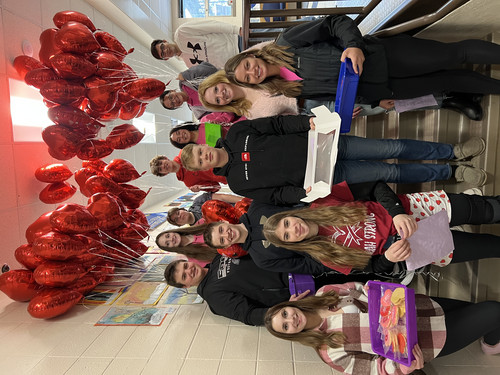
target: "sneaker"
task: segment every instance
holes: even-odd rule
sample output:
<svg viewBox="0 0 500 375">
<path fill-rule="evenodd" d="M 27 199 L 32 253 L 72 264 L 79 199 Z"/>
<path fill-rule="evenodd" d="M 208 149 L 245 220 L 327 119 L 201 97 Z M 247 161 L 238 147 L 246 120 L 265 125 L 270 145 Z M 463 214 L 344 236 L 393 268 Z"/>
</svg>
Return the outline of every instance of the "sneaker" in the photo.
<svg viewBox="0 0 500 375">
<path fill-rule="evenodd" d="M 487 355 L 492 355 L 499 354 L 500 352 L 500 342 L 495 345 L 490 345 L 485 343 L 483 338 L 481 338 L 480 342 L 483 353 Z"/>
<path fill-rule="evenodd" d="M 457 182 L 465 182 L 475 186 L 482 186 L 486 183 L 487 177 L 487 173 L 483 169 L 477 168 L 470 166 L 465 165 L 461 165 L 456 168 L 455 174 L 455 178 Z"/>
<path fill-rule="evenodd" d="M 469 189 L 465 190 L 461 193 L 463 194 L 470 195 L 478 195 L 483 196 L 483 191 L 481 189 L 477 188 L 471 188 Z"/>
<path fill-rule="evenodd" d="M 410 284 L 414 277 L 415 273 L 414 271 L 407 271 L 406 276 L 400 282 L 400 284 L 406 285 L 406 286 Z"/>
<path fill-rule="evenodd" d="M 485 151 L 486 145 L 485 140 L 479 137 L 473 137 L 465 142 L 454 145 L 453 151 L 456 160 L 461 160 L 474 157 L 480 155 Z"/>
</svg>

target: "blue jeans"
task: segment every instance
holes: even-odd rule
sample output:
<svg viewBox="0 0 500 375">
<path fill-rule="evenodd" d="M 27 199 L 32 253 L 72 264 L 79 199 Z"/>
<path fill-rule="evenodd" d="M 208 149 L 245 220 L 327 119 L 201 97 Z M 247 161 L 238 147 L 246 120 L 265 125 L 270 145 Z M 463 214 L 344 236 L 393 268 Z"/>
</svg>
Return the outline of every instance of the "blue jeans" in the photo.
<svg viewBox="0 0 500 375">
<path fill-rule="evenodd" d="M 402 139 L 370 139 L 352 136 L 340 135 L 339 140 L 337 161 L 334 173 L 334 184 L 345 180 L 349 183 L 357 183 L 373 181 L 381 181 L 399 183 L 415 183 L 449 179 L 451 175 L 451 167 L 447 164 L 390 164 L 375 160 L 394 159 L 421 160 L 433 160 L 444 159 L 448 160 L 454 158 L 453 145 L 449 144 Z"/>
</svg>

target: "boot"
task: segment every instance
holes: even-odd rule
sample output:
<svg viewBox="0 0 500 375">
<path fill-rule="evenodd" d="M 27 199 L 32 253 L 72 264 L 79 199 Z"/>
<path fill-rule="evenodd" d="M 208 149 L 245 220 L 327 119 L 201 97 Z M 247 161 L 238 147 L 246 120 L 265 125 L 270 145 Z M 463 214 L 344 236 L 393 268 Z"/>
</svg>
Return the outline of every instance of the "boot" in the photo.
<svg viewBox="0 0 500 375">
<path fill-rule="evenodd" d="M 455 173 L 455 179 L 459 182 L 466 182 L 474 186 L 483 186 L 486 182 L 487 178 L 487 174 L 483 169 L 477 168 L 470 166 L 465 165 L 461 165 L 456 168 Z"/>
<path fill-rule="evenodd" d="M 453 151 L 454 155 L 457 160 L 462 160 L 480 155 L 485 151 L 486 144 L 483 138 L 477 137 L 473 137 L 465 142 L 454 145 Z"/>
<path fill-rule="evenodd" d="M 444 108 L 453 110 L 462 114 L 474 121 L 481 121 L 483 117 L 483 111 L 481 106 L 480 101 L 473 101 L 479 98 L 468 97 L 456 95 L 448 98 L 444 99 L 441 107 Z"/>
</svg>

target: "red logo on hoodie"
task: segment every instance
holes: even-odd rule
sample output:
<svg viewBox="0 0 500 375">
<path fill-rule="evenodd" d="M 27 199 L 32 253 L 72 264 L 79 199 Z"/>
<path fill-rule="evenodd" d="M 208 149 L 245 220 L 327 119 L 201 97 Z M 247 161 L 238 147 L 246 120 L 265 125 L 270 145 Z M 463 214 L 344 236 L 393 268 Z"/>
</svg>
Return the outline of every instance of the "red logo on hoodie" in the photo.
<svg viewBox="0 0 500 375">
<path fill-rule="evenodd" d="M 242 161 L 247 162 L 251 161 L 250 160 L 250 153 L 248 152 L 243 152 L 242 154 L 241 152 L 241 157 Z"/>
</svg>

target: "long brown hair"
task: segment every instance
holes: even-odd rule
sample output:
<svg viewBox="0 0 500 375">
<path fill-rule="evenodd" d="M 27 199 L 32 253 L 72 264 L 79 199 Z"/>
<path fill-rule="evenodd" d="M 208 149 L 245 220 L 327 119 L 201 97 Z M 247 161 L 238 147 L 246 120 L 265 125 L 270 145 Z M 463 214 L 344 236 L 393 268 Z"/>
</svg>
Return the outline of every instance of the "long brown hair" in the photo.
<svg viewBox="0 0 500 375">
<path fill-rule="evenodd" d="M 263 228 L 263 232 L 266 237 L 273 245 L 295 251 L 299 251 L 307 253 L 320 262 L 329 263 L 342 267 L 351 267 L 359 269 L 365 268 L 368 263 L 371 256 L 370 254 L 360 249 L 346 247 L 338 244 L 326 237 L 318 235 L 300 242 L 285 242 L 280 240 L 276 234 L 275 231 L 279 223 L 284 217 L 293 216 L 309 222 L 315 223 L 319 226 L 339 226 L 352 225 L 365 220 L 366 214 L 366 207 L 359 205 L 346 205 L 342 206 L 324 206 L 313 208 L 305 207 L 293 210 L 280 212 L 273 215 L 266 221 Z"/>
<path fill-rule="evenodd" d="M 280 310 L 286 307 L 294 307 L 299 309 L 303 312 L 310 313 L 316 313 L 318 310 L 336 306 L 339 302 L 340 298 L 336 292 L 332 290 L 320 296 L 312 296 L 296 301 L 286 301 L 269 308 L 264 319 L 264 324 L 269 332 L 276 337 L 291 341 L 296 341 L 304 345 L 313 347 L 318 350 L 325 345 L 334 348 L 338 348 L 344 345 L 345 339 L 345 335 L 341 332 L 335 331 L 330 333 L 313 330 L 306 330 L 301 332 L 289 334 L 282 333 L 275 331 L 272 327 L 272 320 L 274 316 L 280 312 Z"/>
<path fill-rule="evenodd" d="M 230 82 L 226 75 L 225 70 L 219 70 L 219 71 L 209 76 L 204 80 L 203 80 L 198 89 L 198 93 L 200 101 L 205 108 L 210 109 L 214 111 L 225 112 L 231 112 L 237 114 L 238 116 L 247 115 L 250 108 L 251 108 L 252 104 L 248 99 L 244 98 L 234 100 L 227 105 L 213 105 L 207 102 L 205 98 L 205 94 L 208 89 L 220 83 L 224 83 L 234 85 L 234 83 Z"/>
<path fill-rule="evenodd" d="M 240 63 L 247 57 L 251 56 L 262 59 L 268 64 L 282 66 L 294 72 L 296 71 L 292 64 L 294 64 L 293 53 L 286 51 L 288 47 L 283 46 L 279 46 L 274 43 L 270 43 L 261 49 L 255 49 L 243 52 L 230 58 L 225 64 L 226 77 L 233 83 L 242 86 L 267 91 L 273 95 L 280 94 L 290 97 L 296 97 L 300 95 L 302 91 L 302 83 L 299 81 L 288 81 L 280 76 L 275 76 L 269 77 L 259 84 L 252 84 L 237 81 L 235 75 L 235 70 Z"/>
<path fill-rule="evenodd" d="M 190 244 L 185 246 L 173 247 L 165 247 L 159 245 L 159 238 L 163 235 L 167 233 L 177 233 L 182 236 L 191 235 L 202 235 L 206 228 L 207 228 L 208 224 L 201 224 L 188 227 L 178 228 L 173 229 L 164 231 L 158 234 L 155 240 L 156 244 L 160 249 L 171 252 L 182 254 L 189 258 L 195 259 L 200 261 L 204 261 L 211 262 L 218 253 L 216 249 L 206 245 L 207 244 Z"/>
</svg>

